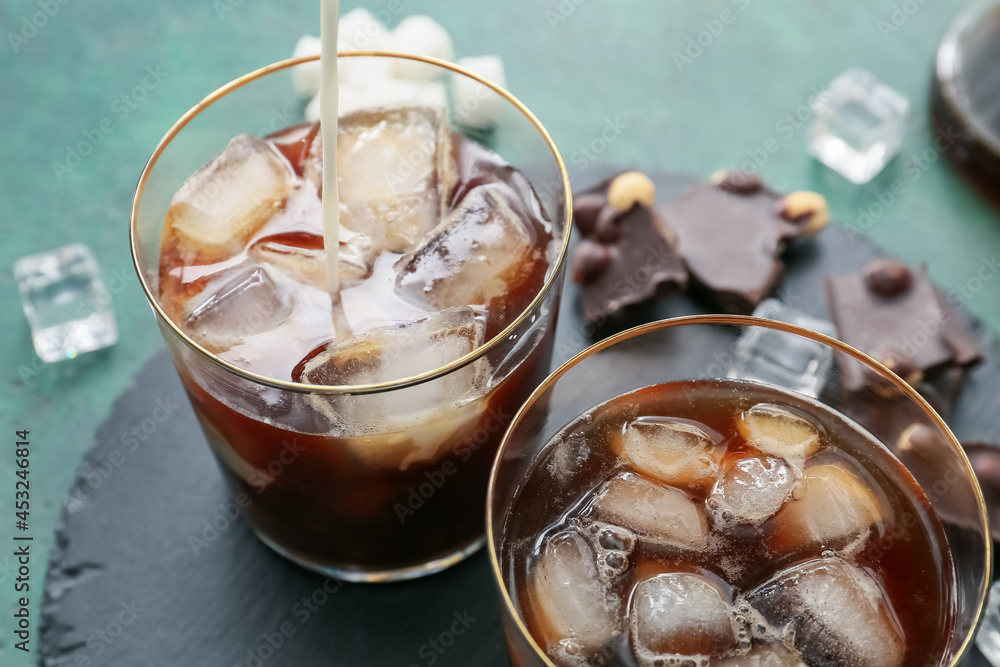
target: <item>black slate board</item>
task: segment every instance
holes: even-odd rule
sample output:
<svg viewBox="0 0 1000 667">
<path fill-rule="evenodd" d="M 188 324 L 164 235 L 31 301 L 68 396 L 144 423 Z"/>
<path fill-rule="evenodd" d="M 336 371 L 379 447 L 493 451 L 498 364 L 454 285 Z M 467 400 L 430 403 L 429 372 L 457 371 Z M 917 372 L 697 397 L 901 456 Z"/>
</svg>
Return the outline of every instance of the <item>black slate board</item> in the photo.
<svg viewBox="0 0 1000 667">
<path fill-rule="evenodd" d="M 143 368 L 117 402 L 81 466 L 72 492 L 62 517 L 48 571 L 40 641 L 41 666 L 85 665 L 216 667 L 345 666 L 398 667 L 468 665 L 487 667 L 507 665 L 492 579 L 484 551 L 438 575 L 411 582 L 376 585 L 341 584 L 294 566 L 258 541 L 244 524 L 236 519 L 196 555 L 188 539 L 202 535 L 205 520 L 220 517 L 227 499 L 221 478 L 165 350 Z M 781 297 L 789 304 L 815 316 L 826 316 L 820 276 L 855 271 L 880 252 L 862 238 L 853 239 L 833 224 L 814 239 L 799 244 L 788 255 L 788 270 Z M 1000 415 L 995 398 L 1000 392 L 1000 349 L 994 336 L 979 322 L 972 323 L 988 357 L 973 373 L 950 420 L 960 439 L 1000 441 Z M 628 312 L 625 320 L 592 333 L 582 325 L 576 287 L 568 282 L 562 303 L 554 363 L 559 364 L 603 335 L 641 322 L 706 311 L 704 304 L 682 295 Z M 665 203 L 693 181 L 688 175 L 657 174 L 658 202 Z M 156 405 L 172 405 L 170 416 L 156 423 Z M 966 663 L 970 667 L 989 665 L 976 651 Z M 130 437 L 135 426 L 146 440 Z M 594 182 L 611 170 L 593 174 Z M 313 598 L 313 611 L 302 599 Z"/>
</svg>

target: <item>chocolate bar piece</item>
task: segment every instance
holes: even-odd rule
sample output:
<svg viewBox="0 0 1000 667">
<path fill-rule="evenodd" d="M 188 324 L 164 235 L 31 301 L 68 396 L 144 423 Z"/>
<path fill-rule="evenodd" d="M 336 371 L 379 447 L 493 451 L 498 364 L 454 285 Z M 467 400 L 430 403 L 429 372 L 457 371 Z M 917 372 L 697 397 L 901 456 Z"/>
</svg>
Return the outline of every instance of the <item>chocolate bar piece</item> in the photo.
<svg viewBox="0 0 1000 667">
<path fill-rule="evenodd" d="M 926 380 L 941 381 L 931 394 L 940 394 L 947 404 L 953 399 L 964 376 L 965 368 L 981 358 L 981 352 L 963 318 L 943 297 L 927 276 L 924 266 L 912 268 L 893 259 L 881 258 L 871 262 L 862 272 L 826 278 L 826 288 L 829 310 L 841 340 L 882 362 L 917 387 Z M 867 376 L 860 364 L 842 364 L 846 389 L 856 391 L 866 386 Z"/>
<path fill-rule="evenodd" d="M 575 197 L 574 208 L 574 221 L 583 239 L 577 245 L 573 253 L 572 272 L 574 281 L 581 285 L 584 317 L 588 323 L 600 325 L 612 318 L 627 306 L 645 302 L 660 292 L 682 291 L 687 285 L 687 272 L 669 230 L 663 224 L 653 207 L 655 189 L 649 179 L 637 172 L 625 172 Z"/>
<path fill-rule="evenodd" d="M 827 223 L 829 215 L 826 200 L 816 193 L 803 191 L 781 196 L 768 189 L 758 177 L 741 172 L 725 172 L 710 182 L 695 185 L 663 209 L 662 213 L 667 226 L 676 231 L 679 251 L 687 264 L 692 282 L 724 312 L 749 313 L 763 300 L 775 292 L 783 276 L 784 266 L 779 256 L 788 240 L 813 234 Z"/>
</svg>

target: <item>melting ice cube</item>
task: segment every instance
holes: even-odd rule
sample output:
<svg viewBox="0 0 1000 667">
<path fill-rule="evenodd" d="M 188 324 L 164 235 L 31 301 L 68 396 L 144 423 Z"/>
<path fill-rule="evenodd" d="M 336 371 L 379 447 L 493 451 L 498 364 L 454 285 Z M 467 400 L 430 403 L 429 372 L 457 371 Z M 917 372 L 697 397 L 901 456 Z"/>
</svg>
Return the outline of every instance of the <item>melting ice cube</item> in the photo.
<svg viewBox="0 0 1000 667">
<path fill-rule="evenodd" d="M 608 522 L 625 527 L 638 535 L 660 543 L 687 549 L 703 549 L 708 543 L 707 521 L 701 507 L 684 492 L 674 488 L 659 485 L 632 473 L 623 473 L 605 483 L 588 506 L 586 513 Z"/>
<path fill-rule="evenodd" d="M 751 445 L 773 456 L 783 458 L 795 464 L 800 464 L 809 456 L 817 451 L 820 445 L 820 435 L 818 427 L 806 418 L 785 408 L 771 404 L 758 404 L 745 411 L 737 423 L 741 434 Z"/>
<path fill-rule="evenodd" d="M 351 385 L 389 382 L 433 370 L 448 364 L 469 353 L 483 342 L 483 326 L 471 308 L 463 307 L 440 312 L 424 320 L 399 326 L 376 329 L 338 344 L 317 355 L 305 365 L 302 379 L 310 384 Z M 433 411 L 445 411 L 481 392 L 485 383 L 486 368 L 482 359 L 435 379 L 416 386 L 374 394 L 342 397 L 315 397 L 317 407 L 352 434 L 392 432 L 404 428 L 405 424 L 428 420 Z"/>
<path fill-rule="evenodd" d="M 639 471 L 649 477 L 660 479 L 671 484 L 687 485 L 711 479 L 717 473 L 720 456 L 716 453 L 716 441 L 707 429 L 693 423 L 658 417 L 642 417 L 626 424 L 622 434 L 622 455 Z"/>
<path fill-rule="evenodd" d="M 712 664 L 716 667 L 808 667 L 797 652 L 786 647 L 779 643 L 775 642 L 768 645 L 755 647 L 747 654 L 734 656 Z"/>
<path fill-rule="evenodd" d="M 855 540 L 866 537 L 870 526 L 881 520 L 884 506 L 871 490 L 873 484 L 865 484 L 852 472 L 834 464 L 827 464 L 807 468 L 802 479 L 792 494 L 792 498 L 775 517 L 775 531 L 771 538 L 773 548 L 780 553 L 788 553 L 809 547 L 841 548 Z"/>
<path fill-rule="evenodd" d="M 897 667 L 903 663 L 905 647 L 901 631 L 894 620 L 894 615 L 877 582 L 866 572 L 837 558 L 823 558 L 809 561 L 785 570 L 749 593 L 746 600 L 775 628 L 787 628 L 794 631 L 794 646 L 816 666 L 850 665 L 854 667 Z"/>
<path fill-rule="evenodd" d="M 619 633 L 619 603 L 599 575 L 596 563 L 596 555 L 589 542 L 576 530 L 567 530 L 555 534 L 548 538 L 531 576 L 532 608 L 544 628 L 543 633 L 553 645 L 574 643 L 576 649 L 586 654 L 593 653 Z"/>
<path fill-rule="evenodd" d="M 215 351 L 223 350 L 240 342 L 249 336 L 272 330 L 282 323 L 292 312 L 292 300 L 287 290 L 266 267 L 252 263 L 241 265 L 219 277 L 187 305 L 183 321 L 183 329 L 196 340 Z"/>
<path fill-rule="evenodd" d="M 545 260 L 536 249 L 534 236 L 525 222 L 511 207 L 503 185 L 484 185 L 471 190 L 456 209 L 435 233 L 410 254 L 401 258 L 397 265 L 396 292 L 403 298 L 417 305 L 425 305 L 438 309 L 465 304 L 485 305 L 510 293 L 515 287 L 535 273 Z"/>
<path fill-rule="evenodd" d="M 232 139 L 222 153 L 187 179 L 173 197 L 166 218 L 166 224 L 171 227 L 182 244 L 190 251 L 217 257 L 230 257 L 243 249 L 250 238 L 280 207 L 291 190 L 292 173 L 289 167 L 269 145 L 246 133 Z"/>
<path fill-rule="evenodd" d="M 280 238 L 275 239 L 267 238 L 255 243 L 250 250 L 251 257 L 278 269 L 296 281 L 322 289 L 327 289 L 326 276 L 327 259 L 320 236 L 316 242 L 305 244 L 296 244 Z M 338 260 L 340 283 L 342 289 L 358 284 L 370 276 L 377 256 L 374 246 L 368 238 L 360 234 L 353 234 L 346 238 L 341 238 Z"/>
<path fill-rule="evenodd" d="M 450 129 L 443 109 L 412 107 L 398 107 L 384 109 L 359 111 L 342 117 L 338 129 L 338 180 L 341 204 L 341 225 L 366 235 L 380 248 L 401 254 L 412 250 L 426 234 L 442 220 L 445 197 L 453 182 L 455 169 L 451 155 Z"/>
<path fill-rule="evenodd" d="M 717 524 L 743 523 L 756 525 L 778 512 L 795 487 L 797 477 L 796 472 L 785 460 L 771 457 L 750 457 L 724 460 L 722 473 L 716 481 L 707 504 L 712 510 L 712 515 Z"/>
<path fill-rule="evenodd" d="M 698 660 L 707 661 L 712 656 L 718 656 L 737 648 L 741 633 L 745 634 L 736 621 L 735 611 L 718 587 L 698 575 L 687 573 L 666 573 L 651 578 L 637 584 L 631 596 L 631 607 L 629 615 L 632 631 L 631 636 L 636 657 L 644 664 L 685 664 L 684 660 L 692 660 L 691 664 L 699 664 Z"/>
</svg>

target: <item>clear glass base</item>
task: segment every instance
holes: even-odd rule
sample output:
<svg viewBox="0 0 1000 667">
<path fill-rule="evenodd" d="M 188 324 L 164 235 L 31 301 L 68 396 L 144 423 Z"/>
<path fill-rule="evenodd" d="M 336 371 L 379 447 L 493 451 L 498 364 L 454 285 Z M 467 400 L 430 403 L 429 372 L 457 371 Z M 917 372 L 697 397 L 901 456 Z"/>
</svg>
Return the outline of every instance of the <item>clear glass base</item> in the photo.
<svg viewBox="0 0 1000 667">
<path fill-rule="evenodd" d="M 289 560 L 304 568 L 325 576 L 353 583 L 385 583 L 420 578 L 434 574 L 454 565 L 472 555 L 485 544 L 485 536 L 480 536 L 467 545 L 448 555 L 419 565 L 392 570 L 376 571 L 357 568 L 322 566 L 303 558 L 279 546 L 254 528 L 254 532 L 261 541 L 277 553 Z"/>
<path fill-rule="evenodd" d="M 976 640 L 976 646 L 993 666 L 1000 666 L 1000 581 L 992 585 L 986 608 Z"/>
</svg>

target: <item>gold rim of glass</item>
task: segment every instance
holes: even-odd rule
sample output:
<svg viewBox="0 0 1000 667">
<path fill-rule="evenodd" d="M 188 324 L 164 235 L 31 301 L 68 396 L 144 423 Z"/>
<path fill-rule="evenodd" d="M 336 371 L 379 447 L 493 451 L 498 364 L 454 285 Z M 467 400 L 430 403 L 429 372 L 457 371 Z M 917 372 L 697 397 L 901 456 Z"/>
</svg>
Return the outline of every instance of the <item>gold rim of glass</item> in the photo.
<svg viewBox="0 0 1000 667">
<path fill-rule="evenodd" d="M 696 315 L 657 321 L 638 326 L 605 339 L 587 348 L 564 363 L 544 380 L 515 414 L 502 439 L 492 466 L 487 488 L 486 521 L 487 545 L 493 577 L 499 586 L 504 606 L 521 634 L 547 667 L 556 667 L 528 630 L 506 587 L 498 560 L 493 525 L 494 488 L 497 472 L 511 434 L 525 415 L 551 386 L 570 369 L 587 358 L 619 342 L 656 330 L 691 324 L 710 324 L 752 326 L 761 326 L 798 335 L 827 345 L 879 370 L 903 393 L 912 399 L 944 434 L 958 454 L 969 478 L 977 480 L 964 450 L 946 423 L 918 392 L 881 363 L 864 353 L 832 337 L 795 325 L 769 319 L 738 315 Z M 986 527 L 986 571 L 976 607 L 976 622 L 964 640 L 957 656 L 949 663 L 949 667 L 956 667 L 969 652 L 980 624 L 991 577 L 993 559 L 987 510 L 980 486 L 976 480 L 975 491 L 980 522 Z"/>
<path fill-rule="evenodd" d="M 565 199 L 563 236 L 559 252 L 542 287 L 531 302 L 512 323 L 481 346 L 449 364 L 427 372 L 387 382 L 358 385 L 317 385 L 276 379 L 252 372 L 222 359 L 193 340 L 166 315 L 141 270 L 138 234 L 139 205 L 147 182 L 161 154 L 179 132 L 205 109 L 228 94 L 271 73 L 320 59 L 319 55 L 288 59 L 274 63 L 239 77 L 217 89 L 185 113 L 168 131 L 158 143 L 142 172 L 135 191 L 130 211 L 130 245 L 133 264 L 146 297 L 152 306 L 159 320 L 165 323 L 177 337 L 189 347 L 223 369 L 249 380 L 270 387 L 304 393 L 327 395 L 371 394 L 413 386 L 447 374 L 484 356 L 503 342 L 534 313 L 561 277 L 561 270 L 566 258 L 572 227 L 572 193 L 565 164 L 549 133 L 537 118 L 518 98 L 491 81 L 467 69 L 440 59 L 390 51 L 367 50 L 339 53 L 337 57 L 382 57 L 406 59 L 426 63 L 470 78 L 494 91 L 517 109 L 534 127 L 547 145 L 558 168 Z"/>
</svg>

